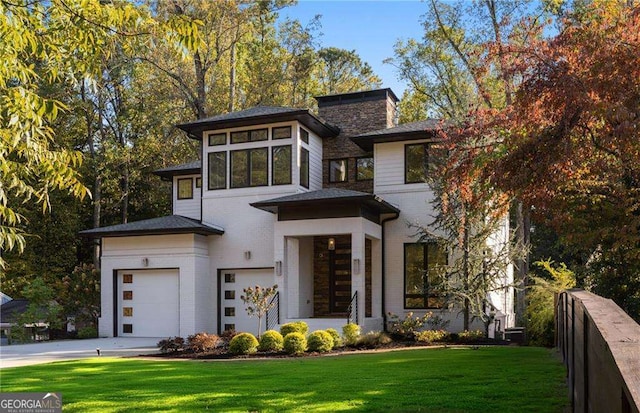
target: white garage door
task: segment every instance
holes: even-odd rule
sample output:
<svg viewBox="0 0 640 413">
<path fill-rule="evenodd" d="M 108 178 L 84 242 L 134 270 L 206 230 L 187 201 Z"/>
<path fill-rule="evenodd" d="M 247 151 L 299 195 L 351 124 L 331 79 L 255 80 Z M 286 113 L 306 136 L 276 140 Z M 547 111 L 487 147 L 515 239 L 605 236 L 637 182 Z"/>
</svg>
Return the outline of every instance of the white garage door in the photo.
<svg viewBox="0 0 640 413">
<path fill-rule="evenodd" d="M 247 314 L 245 305 L 240 297 L 243 295 L 243 289 L 258 285 L 262 287 L 270 287 L 274 285 L 274 275 L 272 269 L 244 270 L 227 270 L 221 273 L 221 330 L 234 330 L 238 332 L 250 332 L 257 335 L 258 329 L 258 320 L 255 316 L 250 319 Z M 265 318 L 262 321 L 262 330 L 264 333 L 265 327 Z"/>
<path fill-rule="evenodd" d="M 118 312 L 118 334 L 122 336 L 147 337 L 166 337 L 179 335 L 179 273 L 177 269 L 167 270 L 149 270 L 119 271 L 118 276 L 119 305 Z"/>
</svg>

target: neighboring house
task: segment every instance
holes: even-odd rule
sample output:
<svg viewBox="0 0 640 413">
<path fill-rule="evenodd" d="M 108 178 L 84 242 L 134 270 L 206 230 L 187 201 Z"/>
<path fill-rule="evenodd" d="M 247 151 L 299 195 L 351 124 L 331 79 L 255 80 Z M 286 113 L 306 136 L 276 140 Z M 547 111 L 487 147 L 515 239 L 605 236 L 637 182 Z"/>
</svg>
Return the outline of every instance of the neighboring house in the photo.
<svg viewBox="0 0 640 413">
<path fill-rule="evenodd" d="M 178 125 L 190 138 L 201 142 L 202 160 L 154 172 L 173 184 L 173 215 L 83 231 L 82 236 L 101 237 L 102 311 L 98 329 L 101 336 L 185 336 L 201 331 L 220 332 L 228 329 L 256 332 L 258 322 L 248 317 L 240 297 L 247 286 L 278 284 L 277 312 L 272 312 L 269 325 L 304 319 L 312 329 L 343 326 L 349 317 L 366 331 L 383 329 L 388 312 L 403 316 L 408 312 L 438 311 L 443 302 L 429 288 L 428 269 L 435 265 L 446 264 L 447 258 L 435 243 L 417 243 L 415 232 L 407 223 L 428 222 L 432 212 L 430 202 L 433 196 L 423 178 L 424 166 L 437 121 L 431 120 L 395 126 L 397 97 L 388 89 L 318 97 L 319 115 L 304 109 L 276 107 L 258 107 Z M 489 298 L 497 309 L 501 328 L 513 326 L 513 289 L 507 288 Z M 441 310 L 444 318 L 451 319 L 450 330 L 462 330 L 462 317 L 458 311 Z M 505 285 L 511 284 L 511 272 L 505 275 Z"/>
<path fill-rule="evenodd" d="M 16 329 L 16 323 L 20 316 L 26 312 L 30 302 L 26 299 L 13 299 L 0 305 L 0 344 L 11 344 L 12 330 Z M 39 341 L 49 339 L 48 324 L 44 322 L 40 322 L 33 324 L 26 324 L 22 327 L 29 335 Z M 15 331 L 14 332 L 13 336 L 16 336 Z M 25 334 L 21 334 L 18 336 L 22 336 Z"/>
<path fill-rule="evenodd" d="M 12 300 L 12 298 L 4 293 L 0 292 L 0 305 L 4 304 Z"/>
</svg>

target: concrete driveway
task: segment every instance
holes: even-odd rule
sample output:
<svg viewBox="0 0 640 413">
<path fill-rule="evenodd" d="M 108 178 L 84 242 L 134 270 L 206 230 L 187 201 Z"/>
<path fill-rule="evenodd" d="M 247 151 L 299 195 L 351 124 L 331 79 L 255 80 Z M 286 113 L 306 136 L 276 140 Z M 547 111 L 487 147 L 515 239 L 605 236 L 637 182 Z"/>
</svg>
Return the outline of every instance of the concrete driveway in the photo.
<svg viewBox="0 0 640 413">
<path fill-rule="evenodd" d="M 77 340 L 71 340 L 51 341 L 28 344 L 0 346 L 0 368 L 4 368 L 46 363 L 57 361 L 73 360 L 98 356 L 96 349 L 100 349 L 101 356 L 110 357 L 118 357 L 133 356 L 158 352 L 157 343 L 162 338 L 145 338 L 117 337 L 115 338 L 104 338 Z"/>
</svg>

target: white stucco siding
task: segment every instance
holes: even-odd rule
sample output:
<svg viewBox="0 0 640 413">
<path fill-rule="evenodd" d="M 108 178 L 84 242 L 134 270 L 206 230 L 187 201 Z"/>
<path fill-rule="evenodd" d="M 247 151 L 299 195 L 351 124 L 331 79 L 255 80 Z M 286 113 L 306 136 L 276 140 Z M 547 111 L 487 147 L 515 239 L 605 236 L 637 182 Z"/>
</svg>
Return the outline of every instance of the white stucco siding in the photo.
<svg viewBox="0 0 640 413">
<path fill-rule="evenodd" d="M 201 215 L 201 193 L 202 188 L 196 188 L 196 179 L 201 177 L 198 175 L 188 175 L 186 176 L 174 176 L 173 179 L 172 189 L 173 209 L 173 214 L 180 215 L 199 220 Z M 192 183 L 193 197 L 188 199 L 178 199 L 178 179 L 191 179 Z"/>
<path fill-rule="evenodd" d="M 179 302 L 179 335 L 185 337 L 200 331 L 215 331 L 216 304 L 213 285 L 215 279 L 212 275 L 209 264 L 208 247 L 209 237 L 191 234 L 165 235 L 130 237 L 102 238 L 101 291 L 101 315 L 99 326 L 101 336 L 112 336 L 114 332 L 114 291 L 113 274 L 123 271 L 177 270 L 179 287 L 176 292 Z M 119 305 L 121 304 L 119 293 L 116 297 Z M 164 331 L 157 329 L 159 334 Z"/>
</svg>

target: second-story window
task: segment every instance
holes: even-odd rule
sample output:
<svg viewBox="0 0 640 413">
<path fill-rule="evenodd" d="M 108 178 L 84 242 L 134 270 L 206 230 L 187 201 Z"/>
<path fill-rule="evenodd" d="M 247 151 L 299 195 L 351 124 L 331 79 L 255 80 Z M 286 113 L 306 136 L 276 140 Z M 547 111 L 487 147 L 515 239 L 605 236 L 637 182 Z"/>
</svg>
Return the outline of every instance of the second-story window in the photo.
<svg viewBox="0 0 640 413">
<path fill-rule="evenodd" d="M 292 163 L 291 158 L 291 144 L 286 146 L 276 146 L 272 147 L 272 185 L 278 185 L 291 184 L 291 167 Z"/>
<path fill-rule="evenodd" d="M 303 142 L 308 144 L 309 142 L 309 132 L 302 128 L 299 129 L 300 134 L 300 138 L 302 141 Z"/>
<path fill-rule="evenodd" d="M 225 189 L 226 187 L 226 175 L 227 165 L 226 167 L 227 152 L 213 152 L 208 154 L 208 167 L 209 171 L 208 178 L 208 190 Z"/>
<path fill-rule="evenodd" d="M 264 141 L 268 139 L 268 129 L 263 129 L 247 130 L 241 131 L 231 132 L 231 144 L 250 142 L 259 141 Z"/>
<path fill-rule="evenodd" d="M 231 187 L 235 188 L 259 186 L 264 186 L 268 184 L 268 148 L 257 148 L 253 149 L 231 151 Z"/>
<path fill-rule="evenodd" d="M 226 133 L 214 133 L 208 135 L 208 145 L 211 146 L 225 145 L 226 143 Z"/>
<path fill-rule="evenodd" d="M 178 194 L 177 199 L 193 199 L 193 178 L 183 178 L 177 180 L 178 188 Z"/>
<path fill-rule="evenodd" d="M 329 180 L 331 183 L 342 182 L 348 182 L 348 159 L 339 159 L 337 160 L 329 160 Z"/>
<path fill-rule="evenodd" d="M 272 139 L 274 140 L 291 138 L 291 128 L 290 126 L 287 126 L 283 127 L 274 127 L 272 130 Z"/>
<path fill-rule="evenodd" d="M 356 161 L 356 180 L 358 181 L 373 180 L 374 176 L 374 159 L 371 157 L 366 157 L 364 158 L 358 158 Z"/>
<path fill-rule="evenodd" d="M 309 152 L 306 148 L 301 148 L 300 153 L 300 185 L 306 188 L 309 188 Z"/>
<path fill-rule="evenodd" d="M 421 143 L 419 144 L 413 144 L 405 145 L 405 183 L 420 183 L 426 181 L 426 175 L 428 168 L 428 143 Z"/>
</svg>

